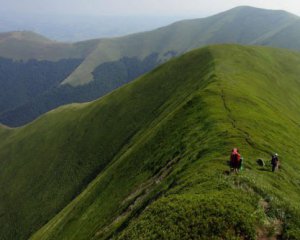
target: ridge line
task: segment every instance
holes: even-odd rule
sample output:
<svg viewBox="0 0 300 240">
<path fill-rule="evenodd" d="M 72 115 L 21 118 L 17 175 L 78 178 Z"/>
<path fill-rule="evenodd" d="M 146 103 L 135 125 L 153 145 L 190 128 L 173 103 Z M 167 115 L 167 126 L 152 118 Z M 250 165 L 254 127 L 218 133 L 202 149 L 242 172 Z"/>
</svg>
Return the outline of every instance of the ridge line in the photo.
<svg viewBox="0 0 300 240">
<path fill-rule="evenodd" d="M 227 112 L 227 115 L 231 123 L 233 128 L 237 130 L 244 135 L 244 138 L 248 145 L 255 149 L 268 154 L 272 154 L 270 152 L 258 146 L 252 139 L 249 133 L 241 128 L 237 126 L 236 120 L 232 117 L 231 110 L 228 106 L 227 102 L 226 101 L 226 97 L 224 91 L 224 87 L 223 89 L 220 85 L 221 97 L 225 111 Z"/>
</svg>

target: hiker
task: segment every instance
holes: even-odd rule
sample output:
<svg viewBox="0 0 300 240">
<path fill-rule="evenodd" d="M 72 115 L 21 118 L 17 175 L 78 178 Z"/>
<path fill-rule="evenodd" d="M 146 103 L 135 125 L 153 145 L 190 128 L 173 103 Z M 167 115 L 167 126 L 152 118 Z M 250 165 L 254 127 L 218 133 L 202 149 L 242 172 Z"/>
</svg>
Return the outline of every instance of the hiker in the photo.
<svg viewBox="0 0 300 240">
<path fill-rule="evenodd" d="M 231 153 L 230 161 L 230 165 L 234 172 L 237 173 L 238 173 L 238 171 L 241 167 L 241 156 L 237 148 L 234 148 Z"/>
<path fill-rule="evenodd" d="M 273 172 L 277 171 L 279 167 L 279 163 L 278 154 L 276 153 L 273 155 L 272 156 L 271 162 L 272 168 L 272 172 Z"/>
</svg>

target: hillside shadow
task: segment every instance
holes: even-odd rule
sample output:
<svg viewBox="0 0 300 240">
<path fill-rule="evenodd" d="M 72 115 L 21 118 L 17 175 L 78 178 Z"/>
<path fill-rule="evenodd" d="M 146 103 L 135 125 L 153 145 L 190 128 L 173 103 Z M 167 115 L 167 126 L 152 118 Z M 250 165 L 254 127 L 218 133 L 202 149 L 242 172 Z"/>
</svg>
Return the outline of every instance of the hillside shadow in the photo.
<svg viewBox="0 0 300 240">
<path fill-rule="evenodd" d="M 258 170 L 260 171 L 271 172 L 271 170 L 266 168 L 259 168 Z"/>
</svg>

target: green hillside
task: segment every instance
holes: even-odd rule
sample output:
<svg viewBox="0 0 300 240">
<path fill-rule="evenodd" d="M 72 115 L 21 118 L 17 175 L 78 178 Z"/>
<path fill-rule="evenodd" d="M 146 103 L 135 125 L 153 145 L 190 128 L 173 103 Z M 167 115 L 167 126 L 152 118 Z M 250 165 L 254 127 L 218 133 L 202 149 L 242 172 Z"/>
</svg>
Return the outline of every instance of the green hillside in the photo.
<svg viewBox="0 0 300 240">
<path fill-rule="evenodd" d="M 283 48 L 298 49 L 299 51 L 299 47 L 300 31 L 299 33 L 300 25 L 300 19 L 297 19 L 297 20 L 285 26 L 281 29 L 280 30 L 276 30 L 268 34 L 257 40 L 254 44 L 261 45 L 262 45 L 275 46 L 273 47 L 279 46 Z M 288 35 L 288 39 L 287 41 L 287 37 Z"/>
<path fill-rule="evenodd" d="M 29 125 L 14 129 L 0 129 L 0 186 L 2 190 L 0 194 L 0 234 L 3 239 L 26 239 L 31 235 L 31 239 L 134 239 L 251 239 L 280 236 L 284 239 L 299 239 L 300 233 L 300 201 L 299 148 L 298 142 L 300 114 L 299 73 L 300 54 L 287 51 L 260 47 L 245 47 L 233 45 L 221 45 L 208 47 L 188 53 L 161 66 L 150 73 L 98 100 L 90 103 L 69 105 L 50 112 Z M 245 170 L 238 175 L 227 175 L 227 162 L 231 148 L 238 146 L 245 159 Z M 279 152 L 282 165 L 280 172 L 273 174 L 268 167 L 257 167 L 256 158 L 263 158 L 267 163 L 273 151 Z"/>
<path fill-rule="evenodd" d="M 283 11 L 278 11 L 261 9 L 250 7 L 238 7 L 228 11 L 206 18 L 181 21 L 173 24 L 153 31 L 135 34 L 123 37 L 103 40 L 97 47 L 73 73 L 63 82 L 76 86 L 88 83 L 94 79 L 92 73 L 95 68 L 104 62 L 115 61 L 123 57 L 137 57 L 142 59 L 153 53 L 160 53 L 159 61 L 164 61 L 170 57 L 169 52 L 179 55 L 190 50 L 211 44 L 228 43 L 267 45 L 282 47 L 300 50 L 300 21 L 299 17 Z M 278 35 L 294 37 L 283 37 L 278 40 Z"/>
<path fill-rule="evenodd" d="M 0 137 L 2 133 L 3 134 L 8 131 L 9 131 L 7 127 L 3 125 L 0 124 Z"/>
</svg>

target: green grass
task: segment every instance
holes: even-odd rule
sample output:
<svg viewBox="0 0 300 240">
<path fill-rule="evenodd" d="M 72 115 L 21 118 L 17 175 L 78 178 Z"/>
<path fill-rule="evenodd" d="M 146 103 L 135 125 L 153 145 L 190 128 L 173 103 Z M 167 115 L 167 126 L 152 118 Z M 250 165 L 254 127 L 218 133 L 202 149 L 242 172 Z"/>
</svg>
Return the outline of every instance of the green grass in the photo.
<svg viewBox="0 0 300 240">
<path fill-rule="evenodd" d="M 143 215 L 130 225 L 129 229 L 118 238 L 121 239 L 208 239 L 239 239 L 240 236 L 244 239 L 256 239 L 256 225 L 260 220 L 258 215 L 263 215 L 262 210 L 256 214 L 257 208 L 254 207 L 256 203 L 253 199 L 236 190 L 234 191 L 220 191 L 217 193 L 201 194 L 187 194 L 169 197 L 165 197 L 154 203 Z M 231 198 L 233 194 L 236 198 Z"/>
<path fill-rule="evenodd" d="M 180 88 L 182 88 L 180 70 L 196 68 L 198 66 L 179 66 L 178 62 L 173 62 L 174 66 L 168 72 L 176 68 L 178 76 L 171 81 L 163 81 L 166 71 L 157 69 L 153 74 L 142 81 L 138 81 L 133 85 L 126 86 L 121 94 L 115 92 L 98 101 L 84 105 L 74 105 L 56 110 L 49 113 L 37 121 L 24 127 L 13 130 L 10 136 L 0 143 L 3 150 L 0 154 L 1 164 L 1 187 L 8 186 L 9 192 L 1 202 L 6 214 L 0 220 L 13 223 L 2 229 L 1 235 L 14 236 L 16 230 L 20 240 L 24 233 L 31 233 L 47 221 L 76 196 L 76 194 L 83 190 L 87 184 L 113 160 L 135 135 L 160 115 L 165 110 L 163 105 L 167 102 L 172 105 L 177 104 L 171 100 L 175 98 L 183 99 L 194 89 L 195 81 L 190 77 L 191 86 L 186 86 L 191 90 L 185 94 L 180 94 Z M 12 203 L 19 208 L 9 208 L 3 205 Z M 203 71 L 209 71 L 204 64 Z M 148 89 L 146 94 L 143 89 Z M 190 76 L 187 72 L 184 76 Z M 155 97 L 154 92 L 159 93 Z M 198 72 L 200 77 L 202 72 Z"/>
<path fill-rule="evenodd" d="M 234 45 L 221 45 L 208 47 L 188 53 L 161 66 L 150 73 L 98 100 L 90 103 L 66 106 L 50 112 L 31 124 L 21 128 L 13 129 L 0 128 L 0 162 L 0 213 L 1 235 L 3 239 L 32 239 L 184 239 L 194 239 L 200 236 L 204 239 L 256 239 L 259 235 L 263 237 L 281 235 L 285 239 L 299 239 L 300 224 L 299 193 L 300 186 L 298 142 L 300 114 L 299 73 L 300 54 L 289 51 L 259 47 L 245 47 Z M 231 148 L 238 146 L 245 159 L 245 170 L 238 175 L 227 175 L 227 163 Z M 269 167 L 262 168 L 256 165 L 256 158 L 262 158 L 268 161 L 273 150 L 278 152 L 283 165 L 279 173 L 271 173 Z"/>
<path fill-rule="evenodd" d="M 192 148 L 193 136 L 201 135 L 194 129 L 187 139 L 190 146 L 186 158 L 190 161 L 181 174 L 176 177 L 177 186 L 166 194 L 166 196 L 152 205 L 138 218 L 134 220 L 119 238 L 124 239 L 193 239 L 200 235 L 202 239 L 231 239 L 235 238 L 256 239 L 256 231 L 260 230 L 266 236 L 274 234 L 278 229 L 284 239 L 299 239 L 299 160 L 297 142 L 299 116 L 295 107 L 300 100 L 298 95 L 299 83 L 297 79 L 298 70 L 292 67 L 299 61 L 299 55 L 290 53 L 288 62 L 286 51 L 257 48 L 249 48 L 245 51 L 239 51 L 243 47 L 218 47 L 213 52 L 215 67 L 215 76 L 217 83 L 210 85 L 211 99 L 209 106 L 214 106 L 209 116 L 214 116 L 214 120 L 209 122 L 213 127 L 207 131 L 221 138 L 218 144 L 211 142 L 203 151 L 199 145 L 203 145 L 204 140 L 199 139 Z M 229 151 L 233 146 L 239 146 L 246 161 L 246 170 L 238 176 L 227 176 L 223 174 L 227 157 L 225 150 Z M 274 151 L 280 152 L 283 165 L 280 174 L 272 174 L 268 168 L 262 169 L 256 165 L 255 160 L 259 158 L 269 159 L 269 153 Z M 226 108 L 217 107 L 216 100 L 221 97 L 225 104 Z M 174 196 L 182 196 L 175 209 L 171 208 L 174 201 Z M 275 222 L 283 222 L 281 231 Z M 229 209 L 236 212 L 228 214 L 224 209 Z M 262 209 L 262 201 L 269 207 Z M 241 229 L 245 226 L 249 226 L 251 230 Z M 243 204 L 235 204 L 238 198 Z M 192 152 L 197 150 L 201 152 L 197 154 Z M 196 115 L 193 109 L 190 114 Z M 242 200 L 248 197 L 253 200 Z M 228 228 L 229 224 L 233 229 Z M 236 223 L 237 218 L 240 222 Z"/>
</svg>

